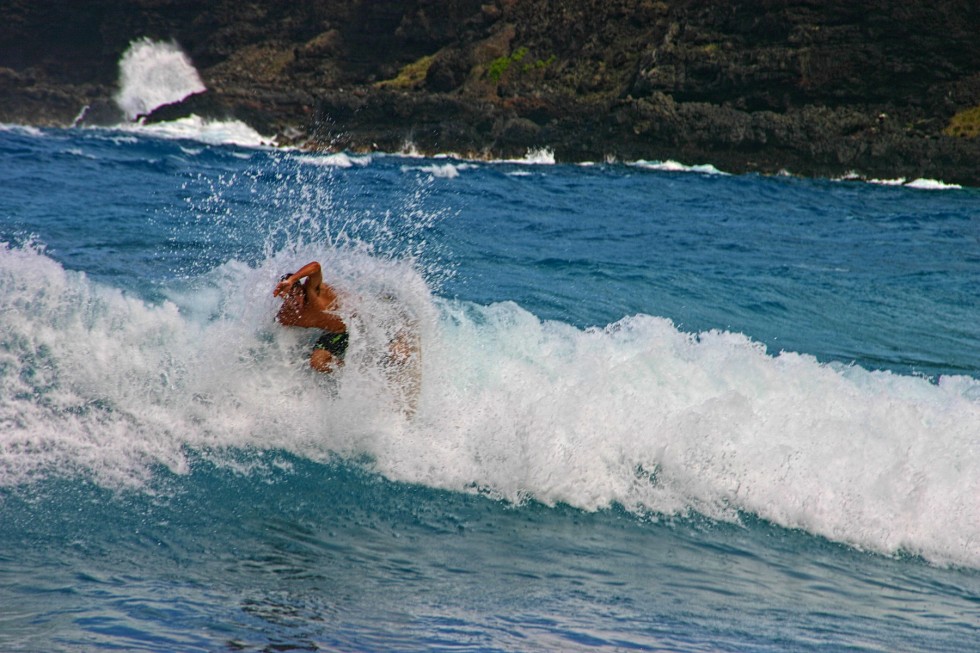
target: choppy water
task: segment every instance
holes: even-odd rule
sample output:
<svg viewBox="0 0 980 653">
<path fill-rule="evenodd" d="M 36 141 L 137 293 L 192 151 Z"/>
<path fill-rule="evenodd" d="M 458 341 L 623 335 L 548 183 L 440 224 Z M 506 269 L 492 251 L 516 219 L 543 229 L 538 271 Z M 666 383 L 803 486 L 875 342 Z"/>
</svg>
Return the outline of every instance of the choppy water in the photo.
<svg viewBox="0 0 980 653">
<path fill-rule="evenodd" d="M 973 189 L 739 176 L 641 163 L 578 166 L 385 156 L 317 155 L 220 144 L 222 127 L 191 122 L 157 129 L 196 136 L 180 140 L 139 131 L 0 129 L 0 648 L 7 650 L 758 650 L 966 650 L 980 639 L 980 195 Z M 312 373 L 305 362 L 314 336 L 273 324 L 275 280 L 313 258 L 346 295 L 352 340 L 347 366 L 332 380 Z M 409 313 L 422 342 L 422 386 L 414 415 L 377 363 L 391 320 Z"/>
</svg>

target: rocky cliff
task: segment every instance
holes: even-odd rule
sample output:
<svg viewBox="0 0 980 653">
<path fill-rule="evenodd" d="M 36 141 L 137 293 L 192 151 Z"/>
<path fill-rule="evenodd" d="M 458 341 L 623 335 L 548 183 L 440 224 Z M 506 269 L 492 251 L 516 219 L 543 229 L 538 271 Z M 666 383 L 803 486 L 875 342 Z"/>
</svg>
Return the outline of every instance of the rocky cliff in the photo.
<svg viewBox="0 0 980 653">
<path fill-rule="evenodd" d="M 550 147 L 559 160 L 666 159 L 712 164 L 731 172 L 754 171 L 836 176 L 852 172 L 871 177 L 927 177 L 980 186 L 980 4 L 972 0 L 661 0 L 269 0 L 262 2 L 183 0 L 8 0 L 0 6 L 0 121 L 70 125 L 88 105 L 85 121 L 118 121 L 113 104 L 119 57 L 139 37 L 177 41 L 193 60 L 209 92 L 158 112 L 163 118 L 190 111 L 245 120 L 261 132 L 317 148 L 401 150 L 408 142 L 423 152 L 453 152 L 473 156 L 520 157 L 530 148 Z"/>
</svg>

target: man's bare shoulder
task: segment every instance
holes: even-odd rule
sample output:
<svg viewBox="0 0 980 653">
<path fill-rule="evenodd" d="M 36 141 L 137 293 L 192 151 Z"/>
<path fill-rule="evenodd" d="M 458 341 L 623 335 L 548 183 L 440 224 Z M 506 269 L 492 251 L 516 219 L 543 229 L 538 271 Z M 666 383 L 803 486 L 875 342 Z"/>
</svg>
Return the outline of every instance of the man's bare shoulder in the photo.
<svg viewBox="0 0 980 653">
<path fill-rule="evenodd" d="M 336 309 L 340 302 L 340 294 L 332 287 L 326 283 L 320 283 L 318 286 L 314 286 L 311 291 L 312 298 L 319 308 L 326 309 Z"/>
</svg>

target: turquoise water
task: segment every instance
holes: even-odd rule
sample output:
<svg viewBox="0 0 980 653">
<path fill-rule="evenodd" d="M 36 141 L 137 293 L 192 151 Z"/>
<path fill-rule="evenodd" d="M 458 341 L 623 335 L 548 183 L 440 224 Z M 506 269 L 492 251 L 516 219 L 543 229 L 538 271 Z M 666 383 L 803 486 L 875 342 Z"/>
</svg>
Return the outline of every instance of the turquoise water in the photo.
<svg viewBox="0 0 980 653">
<path fill-rule="evenodd" d="M 730 175 L 640 163 L 581 166 L 369 155 L 310 155 L 118 131 L 5 129 L 0 134 L 0 506 L 0 649 L 21 651 L 98 650 L 590 650 L 966 650 L 975 645 L 980 615 L 980 199 L 977 190 Z M 271 290 L 278 276 L 316 258 L 344 295 L 353 337 L 347 366 L 331 380 L 305 366 L 313 335 L 277 327 Z M 422 343 L 422 386 L 414 414 L 376 365 L 394 296 L 398 314 L 411 314 Z"/>
</svg>

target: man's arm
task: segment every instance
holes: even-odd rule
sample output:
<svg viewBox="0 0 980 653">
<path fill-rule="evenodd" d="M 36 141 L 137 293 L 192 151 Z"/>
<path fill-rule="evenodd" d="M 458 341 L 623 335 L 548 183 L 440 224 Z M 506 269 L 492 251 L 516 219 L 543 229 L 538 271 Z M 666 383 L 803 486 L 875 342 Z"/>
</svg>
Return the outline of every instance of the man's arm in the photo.
<svg viewBox="0 0 980 653">
<path fill-rule="evenodd" d="M 293 286 L 304 278 L 309 278 L 308 284 L 308 288 L 317 293 L 322 282 L 322 274 L 320 264 L 316 261 L 312 261 L 301 268 L 296 272 L 279 282 L 273 292 L 273 296 L 281 296 L 286 294 Z"/>
</svg>

